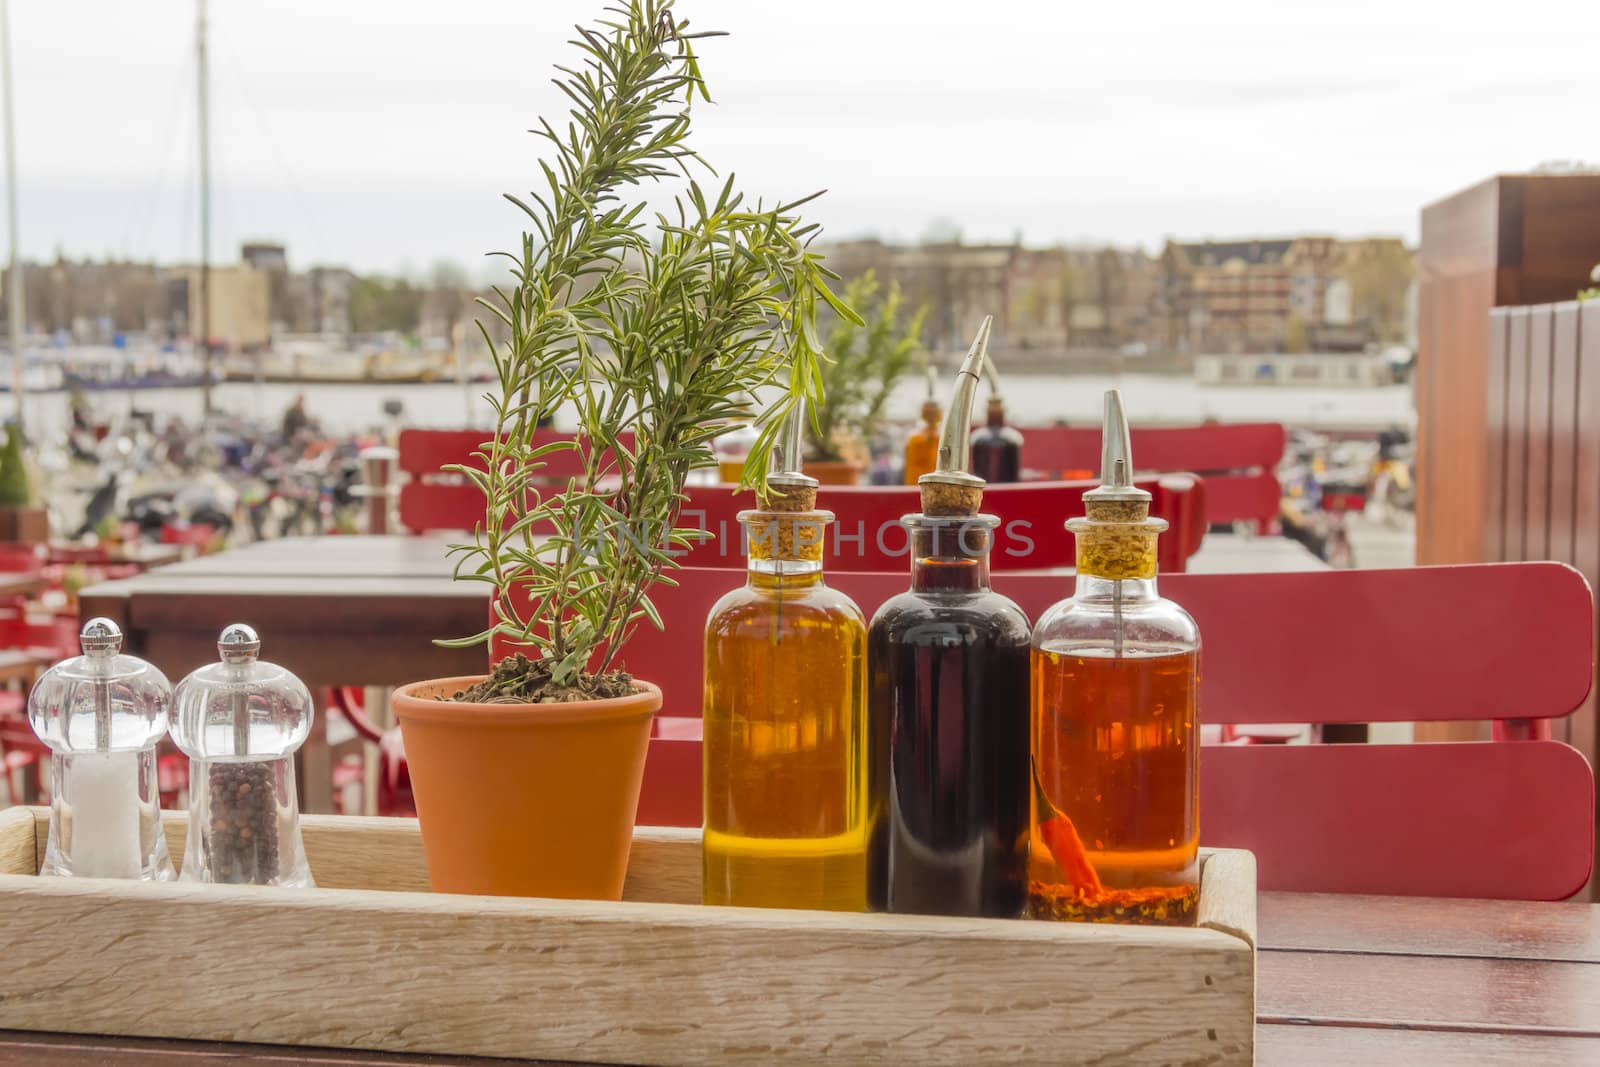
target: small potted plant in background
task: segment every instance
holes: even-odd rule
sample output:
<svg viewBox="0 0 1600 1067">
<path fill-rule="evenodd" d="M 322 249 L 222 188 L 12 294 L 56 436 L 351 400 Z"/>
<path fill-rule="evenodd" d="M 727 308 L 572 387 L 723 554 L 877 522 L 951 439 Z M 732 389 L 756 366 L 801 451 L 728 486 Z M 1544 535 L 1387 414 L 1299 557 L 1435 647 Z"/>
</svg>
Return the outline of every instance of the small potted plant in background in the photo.
<svg viewBox="0 0 1600 1067">
<path fill-rule="evenodd" d="M 502 324 L 509 340 L 498 344 L 483 330 L 497 369 L 495 434 L 459 472 L 484 492 L 487 516 L 470 543 L 454 546 L 457 579 L 487 584 L 492 594 L 488 629 L 448 644 L 489 644 L 490 675 L 417 682 L 395 693 L 432 882 L 441 891 L 616 899 L 621 894 L 652 716 L 662 701 L 658 688 L 625 673 L 628 636 L 640 625 L 661 625 L 649 595 L 699 528 L 675 526 L 689 472 L 716 464 L 710 443 L 747 394 L 782 387 L 759 427 L 744 481 L 759 490 L 777 429 L 796 401 L 820 398 L 823 365 L 815 323 L 820 301 L 848 320 L 855 316 L 828 288 L 829 274 L 809 245 L 817 229 L 797 217 L 799 202 L 770 208 L 746 201 L 730 178 L 714 190 L 692 182 L 665 215 L 646 216 L 642 186 L 703 166 L 687 142 L 691 98 L 706 95 L 688 29 L 667 0 L 631 0 L 594 28 L 577 28 L 582 62 L 556 82 L 573 105 L 567 130 L 539 124 L 553 151 L 539 191 L 513 200 L 532 223 L 511 260 L 511 281 L 484 305 Z M 559 409 L 575 415 L 581 432 L 574 441 L 533 445 L 533 429 Z M 553 487 L 539 484 L 540 472 L 557 449 L 576 450 L 584 473 Z"/>
<path fill-rule="evenodd" d="M 34 544 L 46 542 L 49 535 L 47 509 L 36 506 L 23 449 L 22 431 L 14 422 L 7 426 L 4 446 L 0 450 L 0 542 Z"/>
<path fill-rule="evenodd" d="M 851 281 L 844 291 L 844 303 L 859 310 L 864 321 L 842 315 L 835 318 L 824 347 L 827 357 L 821 366 L 823 398 L 806 424 L 807 454 L 803 471 L 823 484 L 856 484 L 867 462 L 869 442 L 886 422 L 888 402 L 897 384 L 920 363 L 920 336 L 926 307 L 903 318 L 903 298 L 897 282 L 882 288 L 874 273 L 869 271 Z"/>
</svg>

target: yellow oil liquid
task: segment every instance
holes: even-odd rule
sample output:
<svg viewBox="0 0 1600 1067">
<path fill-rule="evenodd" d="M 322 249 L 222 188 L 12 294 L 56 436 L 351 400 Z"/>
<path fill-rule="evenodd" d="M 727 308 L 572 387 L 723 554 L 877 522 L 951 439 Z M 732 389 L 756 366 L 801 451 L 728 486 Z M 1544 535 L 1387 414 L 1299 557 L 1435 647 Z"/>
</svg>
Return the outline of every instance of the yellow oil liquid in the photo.
<svg viewBox="0 0 1600 1067">
<path fill-rule="evenodd" d="M 706 904 L 856 911 L 866 910 L 869 812 L 864 618 L 848 597 L 823 585 L 819 573 L 792 577 L 751 574 L 751 584 L 726 595 L 713 610 L 707 627 L 704 720 L 704 785 L 703 898 Z"/>
</svg>

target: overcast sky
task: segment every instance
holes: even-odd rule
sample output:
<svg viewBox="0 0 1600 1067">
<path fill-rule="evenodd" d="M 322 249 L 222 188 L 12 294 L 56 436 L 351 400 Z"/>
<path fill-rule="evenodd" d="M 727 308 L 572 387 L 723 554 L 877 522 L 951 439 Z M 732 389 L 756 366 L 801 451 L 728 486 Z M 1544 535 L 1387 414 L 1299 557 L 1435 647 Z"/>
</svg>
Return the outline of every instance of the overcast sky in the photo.
<svg viewBox="0 0 1600 1067">
<path fill-rule="evenodd" d="M 870 0 L 679 0 L 696 27 L 732 31 L 700 49 L 716 105 L 698 110 L 696 141 L 705 156 L 755 194 L 786 197 L 828 188 L 812 214 L 832 235 L 915 239 L 945 219 L 971 238 L 1140 243 L 1153 250 L 1165 238 L 1316 232 L 1417 236 L 1420 206 L 1490 175 L 1557 159 L 1600 159 L 1600 5 L 1588 0 L 1522 0 L 1511 7 L 1409 0 L 1145 2 Z M 231 262 L 244 238 L 285 240 L 295 268 L 324 263 L 420 272 L 442 257 L 480 271 L 483 252 L 517 245 L 518 215 L 498 194 L 531 187 L 540 143 L 525 132 L 537 115 L 560 113 L 549 67 L 572 59 L 570 24 L 594 18 L 603 0 L 212 0 L 214 259 Z M 23 252 L 193 258 L 197 244 L 193 2 L 183 0 L 11 0 Z"/>
</svg>

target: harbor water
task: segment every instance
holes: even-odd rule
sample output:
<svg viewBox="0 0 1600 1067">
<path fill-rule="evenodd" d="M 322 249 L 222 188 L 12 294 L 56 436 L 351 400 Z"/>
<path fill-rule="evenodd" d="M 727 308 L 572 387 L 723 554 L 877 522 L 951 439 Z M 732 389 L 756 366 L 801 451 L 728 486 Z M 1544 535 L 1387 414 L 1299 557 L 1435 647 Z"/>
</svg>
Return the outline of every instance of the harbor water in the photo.
<svg viewBox="0 0 1600 1067">
<path fill-rule="evenodd" d="M 1006 377 L 1002 383 L 1010 423 L 1021 426 L 1054 424 L 1097 425 L 1105 389 L 1118 387 L 1139 424 L 1193 424 L 1209 419 L 1227 422 L 1279 422 L 1302 428 L 1374 431 L 1415 425 L 1412 391 L 1409 385 L 1354 388 L 1201 385 L 1186 376 L 1148 374 L 1098 375 L 1031 374 Z M 330 433 L 354 432 L 392 425 L 384 406 L 398 401 L 400 425 L 433 428 L 485 427 L 492 424 L 492 409 L 483 396 L 494 383 L 360 384 L 263 384 L 229 382 L 214 387 L 214 403 L 221 411 L 274 423 L 297 396 L 305 396 L 308 413 Z M 199 388 L 125 390 L 101 390 L 86 394 L 98 419 L 113 421 L 130 410 L 152 412 L 160 422 L 175 416 L 194 423 L 201 413 Z M 68 395 L 58 392 L 28 397 L 29 424 L 48 434 L 64 433 L 70 420 Z M 914 421 L 926 388 L 920 379 L 901 382 L 888 405 L 892 419 Z M 0 411 L 9 414 L 10 397 L 0 398 Z"/>
</svg>

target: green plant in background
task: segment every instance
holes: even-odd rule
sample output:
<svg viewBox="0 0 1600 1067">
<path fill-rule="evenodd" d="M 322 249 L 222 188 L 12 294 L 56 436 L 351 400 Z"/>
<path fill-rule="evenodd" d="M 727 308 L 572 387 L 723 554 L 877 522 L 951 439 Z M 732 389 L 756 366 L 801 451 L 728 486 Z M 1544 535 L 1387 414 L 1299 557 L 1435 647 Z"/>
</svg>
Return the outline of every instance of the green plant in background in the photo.
<svg viewBox="0 0 1600 1067">
<path fill-rule="evenodd" d="M 0 506 L 11 507 L 26 507 L 31 505 L 33 498 L 22 448 L 22 435 L 16 423 L 7 425 L 5 445 L 0 450 Z"/>
<path fill-rule="evenodd" d="M 1600 263 L 1591 270 L 1590 281 L 1597 283 L 1595 287 L 1582 290 L 1577 294 L 1577 299 L 1581 302 L 1594 299 L 1600 299 Z"/>
<path fill-rule="evenodd" d="M 744 478 L 760 489 L 777 429 L 795 401 L 821 399 L 824 367 L 815 322 L 820 300 L 846 320 L 860 321 L 828 288 L 829 273 L 809 246 L 817 231 L 795 213 L 804 200 L 772 207 L 749 203 L 731 178 L 711 191 L 692 180 L 694 170 L 710 170 L 688 145 L 691 100 L 709 97 L 691 44 L 707 33 L 691 33 L 667 0 L 629 0 L 592 28 L 577 27 L 581 65 L 562 69 L 556 84 L 572 105 L 565 131 L 541 120 L 537 131 L 554 152 L 543 168 L 543 187 L 524 198 L 509 196 L 532 225 L 509 260 L 511 281 L 480 304 L 501 322 L 509 339 L 499 344 L 478 324 L 495 362 L 499 386 L 487 396 L 496 413 L 497 435 L 480 446 L 473 464 L 452 467 L 484 492 L 487 516 L 470 543 L 452 546 L 456 577 L 493 586 L 495 613 L 489 630 L 448 644 L 471 645 L 498 635 L 526 648 L 467 696 L 474 699 L 572 700 L 629 691 L 619 654 L 640 620 L 660 625 L 648 592 L 676 566 L 675 555 L 699 530 L 675 526 L 689 471 L 716 463 L 709 444 L 724 420 L 743 413 L 738 397 L 772 385 L 783 386 L 779 401 L 765 412 Z M 679 174 L 692 179 L 670 209 L 646 222 L 645 187 Z M 578 440 L 534 446 L 534 427 L 561 409 L 577 417 Z M 581 473 L 553 486 L 540 484 L 541 472 L 558 451 L 574 451 Z"/>
<path fill-rule="evenodd" d="M 845 304 L 860 310 L 863 322 L 840 316 L 829 330 L 822 367 L 823 399 L 806 425 L 808 450 L 817 460 L 841 460 L 841 442 L 848 436 L 868 440 L 883 426 L 891 393 L 908 372 L 927 363 L 920 341 L 926 305 L 903 319 L 903 298 L 897 282 L 884 289 L 870 270 L 850 282 L 843 293 Z"/>
</svg>

